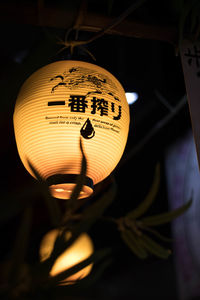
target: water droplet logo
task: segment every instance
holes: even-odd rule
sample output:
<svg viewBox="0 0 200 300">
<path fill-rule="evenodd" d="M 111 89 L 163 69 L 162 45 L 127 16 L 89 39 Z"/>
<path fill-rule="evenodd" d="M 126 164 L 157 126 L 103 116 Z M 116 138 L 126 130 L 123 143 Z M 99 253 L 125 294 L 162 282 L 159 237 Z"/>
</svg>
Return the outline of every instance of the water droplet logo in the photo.
<svg viewBox="0 0 200 300">
<path fill-rule="evenodd" d="M 95 133 L 95 131 L 92 125 L 90 119 L 89 121 L 89 117 L 83 125 L 80 131 L 80 132 L 83 137 L 83 138 L 88 139 L 90 139 L 94 137 Z"/>
</svg>

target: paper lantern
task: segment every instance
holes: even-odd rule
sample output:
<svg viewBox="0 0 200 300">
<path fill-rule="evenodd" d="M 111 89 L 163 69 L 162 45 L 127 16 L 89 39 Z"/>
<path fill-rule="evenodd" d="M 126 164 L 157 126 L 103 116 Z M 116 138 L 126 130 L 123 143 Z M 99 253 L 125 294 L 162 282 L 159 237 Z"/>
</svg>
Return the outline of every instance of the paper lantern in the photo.
<svg viewBox="0 0 200 300">
<path fill-rule="evenodd" d="M 45 66 L 34 73 L 25 81 L 19 93 L 14 110 L 14 127 L 17 146 L 20 157 L 26 169 L 33 175 L 27 162 L 27 158 L 48 183 L 52 194 L 55 198 L 68 199 L 75 184 L 77 176 L 80 172 L 82 158 L 79 143 L 81 136 L 85 153 L 88 162 L 87 175 L 83 188 L 80 194 L 80 199 L 89 196 L 93 191 L 93 186 L 108 176 L 116 166 L 122 155 L 126 144 L 129 127 L 129 109 L 124 90 L 116 78 L 103 68 L 89 63 L 77 61 L 59 61 Z"/>
<path fill-rule="evenodd" d="M 86 233 L 82 233 L 74 243 L 58 257 L 53 266 L 50 272 L 50 276 L 54 276 L 63 271 L 68 269 L 73 266 L 88 258 L 94 251 L 93 243 L 90 237 Z M 55 241 L 59 233 L 59 229 L 54 229 L 45 235 L 41 242 L 40 249 L 40 261 L 44 261 L 51 256 Z M 84 278 L 90 273 L 92 268 L 92 263 L 76 273 L 69 277 L 65 280 L 61 282 L 62 285 L 67 284 L 71 281 L 73 281 Z M 70 238 L 71 234 L 70 232 L 66 232 L 65 239 L 66 237 L 66 242 Z"/>
</svg>

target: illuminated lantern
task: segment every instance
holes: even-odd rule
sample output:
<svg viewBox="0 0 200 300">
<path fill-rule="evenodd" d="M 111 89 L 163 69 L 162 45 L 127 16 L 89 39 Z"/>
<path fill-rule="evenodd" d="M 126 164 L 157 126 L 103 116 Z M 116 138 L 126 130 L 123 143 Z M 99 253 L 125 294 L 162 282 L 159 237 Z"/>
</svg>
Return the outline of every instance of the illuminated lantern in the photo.
<svg viewBox="0 0 200 300">
<path fill-rule="evenodd" d="M 63 271 L 68 269 L 73 266 L 88 258 L 92 254 L 94 250 L 93 244 L 91 238 L 86 233 L 82 233 L 78 238 L 73 244 L 58 257 L 53 266 L 50 272 L 50 276 L 54 276 Z M 45 261 L 51 255 L 54 245 L 56 239 L 59 233 L 59 229 L 54 229 L 46 234 L 42 240 L 40 247 L 40 260 Z M 92 268 L 92 263 L 76 273 L 62 281 L 61 284 L 67 284 L 68 282 L 77 280 L 86 277 L 90 272 Z M 71 233 L 67 231 L 65 236 L 66 240 L 70 239 Z"/>
<path fill-rule="evenodd" d="M 89 63 L 77 61 L 58 61 L 43 67 L 31 75 L 24 83 L 19 93 L 14 110 L 14 127 L 17 146 L 20 157 L 26 169 L 34 176 L 28 164 L 27 159 L 35 167 L 43 178 L 48 182 L 52 195 L 56 198 L 69 199 L 77 178 L 80 173 L 82 156 L 79 145 L 80 137 L 82 138 L 83 147 L 88 163 L 85 182 L 79 198 L 85 198 L 92 194 L 93 186 L 107 177 L 117 165 L 123 153 L 127 139 L 130 119 L 129 109 L 124 90 L 119 82 L 111 73 L 100 67 Z"/>
</svg>

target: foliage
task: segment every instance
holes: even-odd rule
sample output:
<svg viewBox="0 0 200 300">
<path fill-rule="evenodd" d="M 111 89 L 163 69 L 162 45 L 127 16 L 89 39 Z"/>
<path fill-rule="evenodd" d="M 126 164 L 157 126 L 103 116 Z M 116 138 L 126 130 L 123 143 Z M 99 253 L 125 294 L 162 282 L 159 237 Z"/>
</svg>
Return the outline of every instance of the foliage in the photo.
<svg viewBox="0 0 200 300">
<path fill-rule="evenodd" d="M 30 167 L 37 180 L 41 192 L 48 211 L 51 223 L 54 228 L 59 228 L 60 232 L 54 245 L 54 248 L 49 258 L 34 265 L 30 265 L 26 263 L 26 256 L 30 234 L 32 219 L 32 212 L 34 204 L 34 200 L 30 201 L 24 201 L 12 200 L 11 210 L 2 199 L 1 203 L 0 222 L 8 221 L 20 211 L 22 215 L 15 241 L 12 254 L 9 261 L 5 263 L 3 268 L 4 282 L 1 282 L 0 289 L 0 294 L 3 299 L 38 299 L 39 295 L 55 295 L 55 297 L 66 295 L 72 290 L 90 285 L 101 276 L 102 273 L 111 261 L 111 249 L 107 248 L 98 250 L 85 260 L 53 277 L 49 277 L 49 273 L 55 261 L 77 238 L 80 234 L 89 230 L 97 220 L 101 220 L 105 211 L 115 198 L 116 194 L 116 185 L 114 179 L 104 192 L 88 205 L 90 199 L 81 200 L 77 200 L 82 188 L 86 174 L 87 166 L 87 162 L 82 143 L 80 138 L 80 150 L 82 154 L 82 164 L 80 174 L 78 177 L 76 185 L 71 195 L 70 200 L 66 202 L 66 211 L 62 214 L 57 202 L 51 195 L 47 183 L 40 175 L 33 165 L 28 161 Z M 167 258 L 172 251 L 166 249 L 151 237 L 147 233 L 165 242 L 169 240 L 151 227 L 161 225 L 170 221 L 186 211 L 192 203 L 190 201 L 182 207 L 174 211 L 153 216 L 142 217 L 147 211 L 155 199 L 159 189 L 160 177 L 160 167 L 159 163 L 156 167 L 153 183 L 148 194 L 140 205 L 134 210 L 130 212 L 125 216 L 117 219 L 107 217 L 107 219 L 117 225 L 119 231 L 122 239 L 134 254 L 141 259 L 145 259 L 151 254 L 161 258 Z M 93 262 L 97 267 L 90 275 L 85 278 L 75 281 L 73 285 L 59 286 L 59 283 L 64 279 L 72 275 Z M 64 238 L 65 232 L 71 230 L 71 236 L 67 242 Z M 30 188 L 21 195 L 26 198 L 30 198 Z"/>
<path fill-rule="evenodd" d="M 159 240 L 166 242 L 170 242 L 171 240 L 163 236 L 157 231 L 152 229 L 151 227 L 161 225 L 169 222 L 176 218 L 185 212 L 189 208 L 192 203 L 192 200 L 188 201 L 185 205 L 173 211 L 152 216 L 146 217 L 139 219 L 148 209 L 151 205 L 155 199 L 158 191 L 160 178 L 160 166 L 161 165 L 157 164 L 153 183 L 148 194 L 142 203 L 134 210 L 130 212 L 124 217 L 120 219 L 118 223 L 118 227 L 121 233 L 121 237 L 134 254 L 143 259 L 147 258 L 150 253 L 160 258 L 167 259 L 171 253 L 171 250 L 163 247 L 150 237 L 145 234 L 144 231 L 148 232 Z"/>
</svg>

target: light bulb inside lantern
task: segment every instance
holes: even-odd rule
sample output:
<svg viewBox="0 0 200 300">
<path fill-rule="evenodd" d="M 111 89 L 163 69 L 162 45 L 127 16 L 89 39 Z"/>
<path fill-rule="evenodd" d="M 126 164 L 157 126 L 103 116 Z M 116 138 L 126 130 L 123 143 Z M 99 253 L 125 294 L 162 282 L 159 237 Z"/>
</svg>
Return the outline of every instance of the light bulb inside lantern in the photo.
<svg viewBox="0 0 200 300">
<path fill-rule="evenodd" d="M 64 189 L 62 188 L 56 188 L 55 191 L 58 192 L 64 192 Z"/>
<path fill-rule="evenodd" d="M 94 247 L 91 239 L 88 234 L 82 233 L 72 245 L 59 256 L 54 263 L 50 272 L 50 276 L 54 276 L 65 270 L 66 270 L 86 259 L 94 252 Z M 55 241 L 59 233 L 59 230 L 55 229 L 46 234 L 42 240 L 40 246 L 39 254 L 41 259 L 39 260 L 44 261 L 49 258 L 53 250 Z M 72 283 L 74 281 L 81 279 L 85 277 L 90 273 L 92 268 L 92 263 L 76 273 L 62 281 L 59 285 L 64 285 Z M 66 232 L 65 236 L 66 242 L 71 236 L 71 232 Z"/>
</svg>

